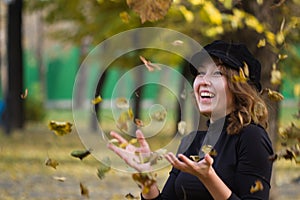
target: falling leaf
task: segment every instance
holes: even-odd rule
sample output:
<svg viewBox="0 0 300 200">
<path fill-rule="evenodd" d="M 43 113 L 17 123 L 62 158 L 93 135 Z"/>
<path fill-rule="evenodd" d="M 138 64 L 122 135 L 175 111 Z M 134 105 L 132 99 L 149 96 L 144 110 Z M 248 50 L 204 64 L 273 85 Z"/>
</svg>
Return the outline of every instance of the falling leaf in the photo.
<svg viewBox="0 0 300 200">
<path fill-rule="evenodd" d="M 172 0 L 126 0 L 128 6 L 139 15 L 141 19 L 141 23 L 143 23 L 147 21 L 153 22 L 163 18 L 167 13 L 171 5 L 172 1 Z"/>
<path fill-rule="evenodd" d="M 105 157 L 107 158 L 104 158 L 103 162 L 100 162 L 100 165 L 97 170 L 97 175 L 101 180 L 105 178 L 105 174 L 111 170 L 111 162 L 109 158 L 110 157 Z"/>
<path fill-rule="evenodd" d="M 190 155 L 189 157 L 195 162 L 196 162 L 200 161 L 200 157 L 197 155 Z"/>
<path fill-rule="evenodd" d="M 119 108 L 129 108 L 129 103 L 125 97 L 120 97 L 116 99 L 116 106 Z"/>
<path fill-rule="evenodd" d="M 250 192 L 250 193 L 259 192 L 257 191 L 262 191 L 263 189 L 263 185 L 261 181 L 260 180 L 256 180 L 254 185 L 252 187 L 251 185 Z"/>
<path fill-rule="evenodd" d="M 103 101 L 102 100 L 102 99 L 100 95 L 98 95 L 98 96 L 94 98 L 91 102 L 93 103 L 91 104 L 97 104 Z"/>
<path fill-rule="evenodd" d="M 189 23 L 193 22 L 194 18 L 194 16 L 193 12 L 192 12 L 185 7 L 186 6 L 181 5 L 180 7 L 179 5 L 179 9 L 188 23 Z"/>
<path fill-rule="evenodd" d="M 61 136 L 65 135 L 71 132 L 72 130 L 72 123 L 68 122 L 61 122 L 53 121 L 53 120 L 49 122 L 48 126 L 50 130 L 53 130 L 56 135 Z"/>
<path fill-rule="evenodd" d="M 164 121 L 166 117 L 166 113 L 167 115 L 166 111 L 162 110 L 163 111 L 157 111 L 152 114 L 152 118 L 156 120 L 157 121 Z"/>
<path fill-rule="evenodd" d="M 158 149 L 160 150 L 156 150 L 156 151 L 151 153 L 150 157 L 147 159 L 149 160 L 144 162 L 149 162 L 152 167 L 153 165 L 157 164 L 157 161 L 162 160 L 164 155 L 166 154 L 167 150 L 165 149 Z"/>
<path fill-rule="evenodd" d="M 285 54 L 278 54 L 278 58 L 279 60 L 283 60 L 287 58 L 289 56 Z"/>
<path fill-rule="evenodd" d="M 282 79 L 281 72 L 276 68 L 276 64 L 274 63 L 272 67 L 271 75 L 271 79 L 270 81 L 273 85 L 277 85 L 281 84 Z"/>
<path fill-rule="evenodd" d="M 79 158 L 81 160 L 88 156 L 89 154 L 90 156 L 91 150 L 75 150 L 71 152 L 71 156 L 76 157 L 74 158 Z"/>
<path fill-rule="evenodd" d="M 156 183 L 156 177 L 149 172 L 147 173 L 133 173 L 132 176 L 133 180 L 140 186 L 143 186 L 143 190 L 142 192 L 146 194 L 150 191 L 150 187 L 155 183 Z"/>
<path fill-rule="evenodd" d="M 55 160 L 50 158 L 47 158 L 45 162 L 45 165 L 53 168 L 56 169 L 56 168 L 59 164 L 58 161 Z"/>
<path fill-rule="evenodd" d="M 128 131 L 128 122 L 134 118 L 133 112 L 131 108 L 130 107 L 127 111 L 123 111 L 120 115 L 116 123 L 117 128 L 118 128 L 123 132 L 127 133 Z"/>
<path fill-rule="evenodd" d="M 268 88 L 266 88 L 262 90 L 261 93 L 262 94 L 266 92 L 267 92 L 267 94 L 270 100 L 275 101 L 282 101 L 284 98 L 284 96 L 280 93 L 276 91 L 272 90 Z"/>
<path fill-rule="evenodd" d="M 137 196 L 135 196 L 130 193 L 129 193 L 125 195 L 125 198 L 129 200 L 139 199 L 139 197 Z"/>
<path fill-rule="evenodd" d="M 186 132 L 187 127 L 187 123 L 184 121 L 180 121 L 177 126 L 178 132 L 182 135 L 184 135 Z"/>
<path fill-rule="evenodd" d="M 266 43 L 265 37 L 264 39 L 260 39 L 258 43 L 257 42 L 257 46 L 258 48 L 265 47 Z"/>
<path fill-rule="evenodd" d="M 176 40 L 172 42 L 172 45 L 175 46 L 181 46 L 185 43 L 181 40 Z"/>
<path fill-rule="evenodd" d="M 293 159 L 297 162 L 295 163 L 300 163 L 300 149 L 299 144 L 295 144 L 295 145 L 288 147 L 285 148 L 277 152 L 271 156 L 270 155 L 269 160 L 274 161 L 278 160 L 282 158 L 286 160 L 293 160 Z"/>
<path fill-rule="evenodd" d="M 144 125 L 143 121 L 137 118 L 135 118 L 135 123 L 137 126 L 138 127 L 143 127 Z"/>
<path fill-rule="evenodd" d="M 243 83 L 247 81 L 247 78 L 245 74 L 243 69 L 241 68 L 239 68 L 239 75 L 233 75 L 232 80 L 234 82 L 242 82 Z"/>
<path fill-rule="evenodd" d="M 160 70 L 162 69 L 158 66 L 159 65 L 154 64 L 147 60 L 142 56 L 139 56 L 141 60 L 144 64 L 150 73 L 151 72 L 155 70 L 155 69 Z"/>
<path fill-rule="evenodd" d="M 58 181 L 63 182 L 66 180 L 66 177 L 54 176 L 53 175 L 53 179 Z"/>
<path fill-rule="evenodd" d="M 217 152 L 214 148 L 213 150 L 213 146 L 209 145 L 203 145 L 201 149 L 202 152 L 204 152 L 204 154 L 209 154 L 211 156 L 217 156 Z"/>
<path fill-rule="evenodd" d="M 86 197 L 89 198 L 89 191 L 87 187 L 80 182 L 80 187 L 81 195 Z"/>
<path fill-rule="evenodd" d="M 26 99 L 26 98 L 28 94 L 28 89 L 26 87 L 24 94 L 22 94 L 20 95 L 22 99 Z"/>
<path fill-rule="evenodd" d="M 122 11 L 119 15 L 122 21 L 123 22 L 127 24 L 128 24 L 130 20 L 130 16 L 125 10 L 123 13 Z"/>
</svg>

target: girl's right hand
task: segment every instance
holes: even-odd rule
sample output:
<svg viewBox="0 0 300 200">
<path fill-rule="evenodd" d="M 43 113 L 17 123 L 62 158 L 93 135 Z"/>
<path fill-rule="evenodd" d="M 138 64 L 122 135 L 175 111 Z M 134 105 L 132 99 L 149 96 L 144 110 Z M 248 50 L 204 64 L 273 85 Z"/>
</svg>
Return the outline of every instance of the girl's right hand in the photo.
<svg viewBox="0 0 300 200">
<path fill-rule="evenodd" d="M 135 169 L 139 172 L 144 172 L 149 171 L 151 170 L 151 166 L 149 162 L 144 163 L 142 159 L 146 157 L 150 157 L 151 153 L 151 151 L 147 142 L 143 134 L 140 130 L 136 130 L 136 137 L 140 146 L 138 147 L 135 146 L 131 144 L 119 134 L 115 132 L 112 131 L 110 134 L 112 137 L 118 140 L 119 144 L 127 144 L 125 148 L 122 148 L 115 145 L 111 143 L 108 144 L 108 148 L 113 151 L 121 158 L 131 167 Z"/>
</svg>

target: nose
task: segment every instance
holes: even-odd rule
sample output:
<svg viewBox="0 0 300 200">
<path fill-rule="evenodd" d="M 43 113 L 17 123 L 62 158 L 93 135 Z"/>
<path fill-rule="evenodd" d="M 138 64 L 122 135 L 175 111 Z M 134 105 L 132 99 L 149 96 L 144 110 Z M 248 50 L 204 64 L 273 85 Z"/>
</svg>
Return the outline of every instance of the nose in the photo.
<svg viewBox="0 0 300 200">
<path fill-rule="evenodd" d="M 200 77 L 200 85 L 209 86 L 211 85 L 211 82 L 209 77 L 207 76 L 209 75 L 204 75 L 206 76 Z"/>
</svg>

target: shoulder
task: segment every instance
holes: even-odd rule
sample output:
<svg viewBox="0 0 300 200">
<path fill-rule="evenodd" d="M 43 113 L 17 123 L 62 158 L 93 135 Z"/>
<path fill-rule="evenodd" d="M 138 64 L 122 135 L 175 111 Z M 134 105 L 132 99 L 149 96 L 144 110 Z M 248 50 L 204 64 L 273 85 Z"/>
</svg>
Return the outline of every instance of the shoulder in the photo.
<svg viewBox="0 0 300 200">
<path fill-rule="evenodd" d="M 262 147 L 268 149 L 268 151 L 272 152 L 272 143 L 267 132 L 266 131 L 262 126 L 255 124 L 251 123 L 243 128 L 240 133 L 239 138 L 239 143 L 240 147 L 249 148 L 258 148 Z"/>
</svg>

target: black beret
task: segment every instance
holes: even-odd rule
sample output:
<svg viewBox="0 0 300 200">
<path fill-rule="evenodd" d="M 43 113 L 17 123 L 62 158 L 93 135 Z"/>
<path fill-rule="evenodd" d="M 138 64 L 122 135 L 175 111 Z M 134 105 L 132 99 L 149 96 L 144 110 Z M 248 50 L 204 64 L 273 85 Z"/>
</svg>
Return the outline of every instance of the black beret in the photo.
<svg viewBox="0 0 300 200">
<path fill-rule="evenodd" d="M 190 64 L 191 62 L 190 69 L 193 75 L 197 75 L 197 69 L 205 59 L 211 56 L 219 58 L 225 65 L 231 68 L 238 70 L 244 66 L 244 61 L 248 65 L 249 73 L 249 83 L 254 84 L 259 91 L 261 91 L 260 77 L 261 71 L 261 65 L 259 61 L 252 55 L 248 49 L 244 44 L 230 43 L 224 41 L 218 40 L 207 45 L 200 51 L 194 54 L 191 59 Z"/>
</svg>

